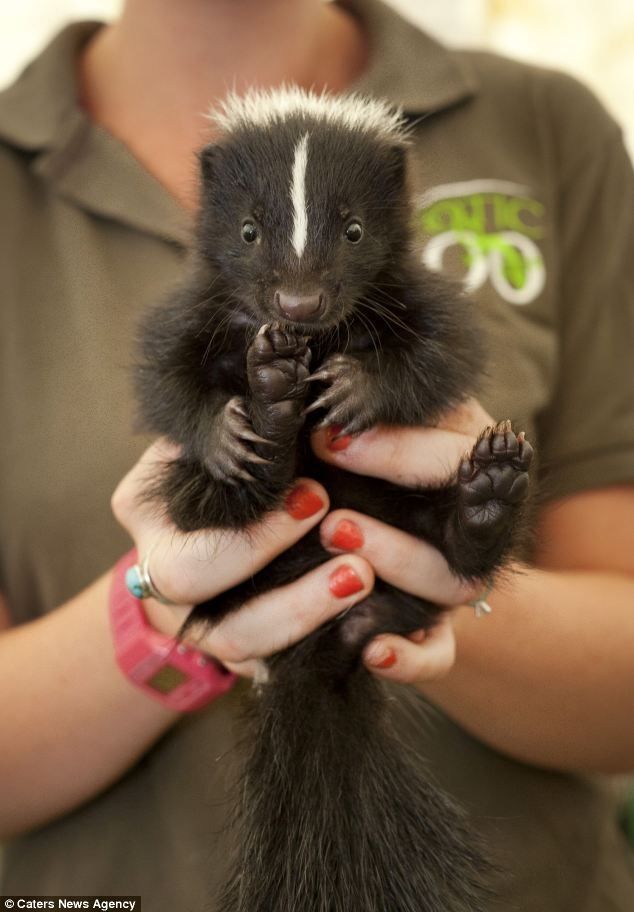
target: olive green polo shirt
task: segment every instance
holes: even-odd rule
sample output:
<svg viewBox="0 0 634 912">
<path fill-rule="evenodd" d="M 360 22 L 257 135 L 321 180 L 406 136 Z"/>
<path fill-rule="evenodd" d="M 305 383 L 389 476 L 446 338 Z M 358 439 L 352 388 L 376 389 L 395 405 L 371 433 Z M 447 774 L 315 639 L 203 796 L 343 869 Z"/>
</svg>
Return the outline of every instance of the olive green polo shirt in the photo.
<svg viewBox="0 0 634 912">
<path fill-rule="evenodd" d="M 423 261 L 462 280 L 480 313 L 489 340 L 488 375 L 480 398 L 491 413 L 522 425 L 538 448 L 540 497 L 551 499 L 594 487 L 634 481 L 634 181 L 618 128 L 589 92 L 565 76 L 482 53 L 445 50 L 376 0 L 343 3 L 366 22 L 372 62 L 356 88 L 401 104 L 415 122 L 411 152 L 411 179 Z M 98 26 L 83 23 L 65 30 L 0 98 L 0 505 L 0 583 L 17 624 L 52 610 L 109 568 L 130 543 L 110 515 L 109 495 L 149 442 L 132 434 L 131 343 L 137 318 L 182 273 L 189 219 L 124 146 L 90 121 L 77 104 L 74 63 L 80 47 Z M 238 690 L 176 725 L 129 773 L 95 799 L 41 830 L 14 840 L 6 847 L 4 893 L 142 895 L 146 912 L 204 909 L 223 871 Z M 617 825 L 618 806 L 603 780 L 531 769 L 491 750 L 436 712 L 425 724 L 403 723 L 404 736 L 425 756 L 435 778 L 467 807 L 502 871 L 497 909 L 516 912 L 629 912 L 634 908 L 633 857 Z"/>
</svg>

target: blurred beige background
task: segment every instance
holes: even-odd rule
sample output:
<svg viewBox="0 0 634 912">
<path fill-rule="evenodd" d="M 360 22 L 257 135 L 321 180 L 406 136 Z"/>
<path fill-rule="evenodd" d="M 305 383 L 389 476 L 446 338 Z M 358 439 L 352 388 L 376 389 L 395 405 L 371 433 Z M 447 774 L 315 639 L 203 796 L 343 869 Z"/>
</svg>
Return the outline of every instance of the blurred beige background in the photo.
<svg viewBox="0 0 634 912">
<path fill-rule="evenodd" d="M 518 58 L 567 70 L 592 87 L 625 128 L 630 150 L 634 154 L 634 0 L 389 0 L 404 14 L 449 44 L 485 47 Z M 0 6 L 0 85 L 7 83 L 21 66 L 64 21 L 81 18 L 107 18 L 115 14 L 122 0 L 3 0 Z"/>
</svg>

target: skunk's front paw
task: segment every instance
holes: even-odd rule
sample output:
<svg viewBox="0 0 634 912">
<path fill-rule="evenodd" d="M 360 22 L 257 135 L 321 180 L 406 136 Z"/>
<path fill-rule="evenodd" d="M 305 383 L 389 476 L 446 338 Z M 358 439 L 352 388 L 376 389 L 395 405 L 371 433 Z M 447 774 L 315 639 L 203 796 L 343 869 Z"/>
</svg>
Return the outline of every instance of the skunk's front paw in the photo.
<svg viewBox="0 0 634 912">
<path fill-rule="evenodd" d="M 259 435 L 253 430 L 244 399 L 237 396 L 227 402 L 214 433 L 205 462 L 206 466 L 213 477 L 226 483 L 235 484 L 240 479 L 244 481 L 254 481 L 253 477 L 248 470 L 249 464 L 268 464 L 269 460 L 255 452 L 254 445 L 269 446 L 273 455 L 275 444 Z"/>
<path fill-rule="evenodd" d="M 368 404 L 370 398 L 368 392 L 368 379 L 361 362 L 353 356 L 336 352 L 326 359 L 318 370 L 309 377 L 308 381 L 327 385 L 326 389 L 305 409 L 304 415 L 320 410 L 326 411 L 316 426 L 322 428 L 332 424 L 340 426 L 339 435 L 360 433 L 374 425 Z"/>
</svg>

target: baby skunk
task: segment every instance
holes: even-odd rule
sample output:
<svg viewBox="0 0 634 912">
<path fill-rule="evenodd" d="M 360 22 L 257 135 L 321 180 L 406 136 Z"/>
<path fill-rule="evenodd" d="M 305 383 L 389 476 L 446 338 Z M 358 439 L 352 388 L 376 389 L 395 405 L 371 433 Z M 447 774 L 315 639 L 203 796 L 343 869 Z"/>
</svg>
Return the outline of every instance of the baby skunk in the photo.
<svg viewBox="0 0 634 912">
<path fill-rule="evenodd" d="M 531 446 L 505 422 L 485 430 L 453 479 L 438 488 L 412 489 L 334 469 L 313 457 L 307 438 L 313 426 L 336 426 L 338 435 L 356 434 L 375 425 L 429 425 L 474 392 L 483 359 L 471 306 L 444 281 L 424 271 L 413 250 L 413 229 L 406 185 L 406 132 L 401 116 L 384 103 L 360 97 L 317 95 L 294 88 L 229 97 L 214 115 L 219 139 L 201 151 L 202 197 L 191 267 L 185 283 L 143 321 L 137 384 L 144 426 L 182 445 L 182 451 L 148 492 L 162 503 L 179 529 L 245 529 L 281 504 L 298 473 L 322 481 L 334 507 L 353 508 L 427 540 L 442 551 L 454 573 L 465 579 L 488 579 L 509 555 L 527 488 Z M 434 625 L 444 609 L 378 580 L 367 599 L 267 662 L 268 679 L 249 700 L 248 757 L 240 794 L 240 845 L 218 908 L 225 912 L 472 912 L 483 909 L 482 862 L 458 810 L 424 777 L 424 771 L 392 733 L 383 685 L 364 668 L 359 656 L 370 639 L 382 632 L 404 634 Z M 314 531 L 247 582 L 194 609 L 186 623 L 214 623 L 256 594 L 290 582 L 329 558 Z"/>
</svg>

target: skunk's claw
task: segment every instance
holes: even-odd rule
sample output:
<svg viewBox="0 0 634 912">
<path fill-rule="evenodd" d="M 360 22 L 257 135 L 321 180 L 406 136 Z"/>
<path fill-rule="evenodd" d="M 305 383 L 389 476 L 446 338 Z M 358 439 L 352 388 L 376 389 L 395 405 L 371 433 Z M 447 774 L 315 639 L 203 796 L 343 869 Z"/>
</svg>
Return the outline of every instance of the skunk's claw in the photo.
<svg viewBox="0 0 634 912">
<path fill-rule="evenodd" d="M 237 486 L 240 480 L 248 482 L 254 482 L 256 479 L 244 469 L 240 468 L 235 468 L 232 475 L 228 475 L 223 478 L 225 482 L 233 486 Z"/>
<path fill-rule="evenodd" d="M 348 421 L 347 423 L 341 424 L 335 419 L 334 424 L 338 425 L 338 432 L 330 437 L 331 441 L 335 441 L 340 438 L 350 436 L 355 436 L 369 429 L 373 425 L 363 416 L 358 416 Z M 316 424 L 316 429 L 320 430 L 331 425 L 330 420 L 325 419 Z"/>
<path fill-rule="evenodd" d="M 339 372 L 334 365 L 330 365 L 326 364 L 309 376 L 305 382 L 309 383 L 314 382 L 329 382 L 333 380 L 337 377 Z"/>
<path fill-rule="evenodd" d="M 337 424 L 342 426 L 341 434 L 359 433 L 372 425 L 366 404 L 366 387 L 363 364 L 353 356 L 338 353 L 331 356 L 308 378 L 309 382 L 320 382 L 328 385 L 304 411 L 304 416 L 320 410 L 326 413 L 315 426 L 322 429 L 327 426 Z"/>
<path fill-rule="evenodd" d="M 303 415 L 305 416 L 319 409 L 328 408 L 330 405 L 332 398 L 329 391 L 323 394 L 315 400 L 307 407 L 303 411 Z"/>
<path fill-rule="evenodd" d="M 230 400 L 227 404 L 227 408 L 232 411 L 240 415 L 245 419 L 248 420 L 249 416 L 244 401 L 241 397 L 236 396 Z"/>
<path fill-rule="evenodd" d="M 232 412 L 242 420 L 238 422 L 235 428 L 235 433 L 240 439 L 259 444 L 277 447 L 278 443 L 255 433 L 250 426 L 250 417 L 243 401 L 240 397 L 235 397 L 228 402 L 226 407 L 229 412 Z"/>
<path fill-rule="evenodd" d="M 255 451 L 252 444 L 267 444 L 271 442 L 252 431 L 247 414 L 246 407 L 240 397 L 233 397 L 225 406 L 222 417 L 210 443 L 206 463 L 208 469 L 213 476 L 227 483 L 235 484 L 240 480 L 250 482 L 256 480 L 246 468 L 250 465 L 267 465 L 271 462 Z"/>
<path fill-rule="evenodd" d="M 243 440 L 262 445 L 269 445 L 274 447 L 278 446 L 278 443 L 274 441 L 268 440 L 252 431 L 245 429 L 239 432 L 238 436 Z"/>
</svg>

